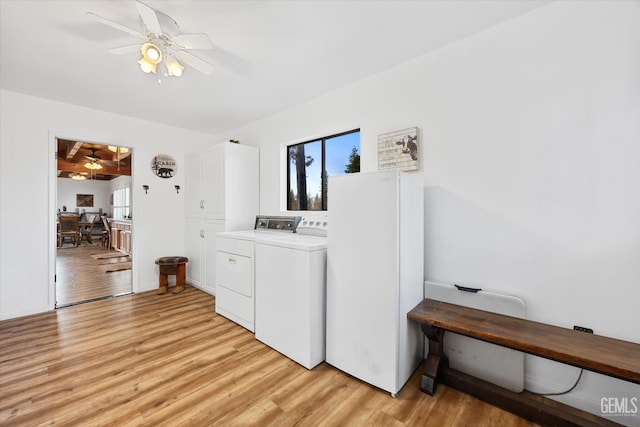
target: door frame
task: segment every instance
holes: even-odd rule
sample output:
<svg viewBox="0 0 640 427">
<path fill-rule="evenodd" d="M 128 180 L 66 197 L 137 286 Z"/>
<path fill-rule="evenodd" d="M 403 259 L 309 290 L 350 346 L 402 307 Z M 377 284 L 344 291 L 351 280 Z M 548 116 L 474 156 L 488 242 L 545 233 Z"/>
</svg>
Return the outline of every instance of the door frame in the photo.
<svg viewBox="0 0 640 427">
<path fill-rule="evenodd" d="M 49 160 L 48 164 L 49 172 L 48 222 L 48 245 L 49 249 L 48 254 L 48 306 L 49 310 L 56 310 L 56 286 L 57 226 L 56 222 L 57 202 L 57 139 L 65 139 L 79 141 L 85 141 L 107 146 L 110 145 L 125 146 L 134 149 L 133 144 L 128 144 L 120 142 L 114 143 L 92 141 L 107 141 L 111 138 L 79 137 L 77 132 L 59 131 L 50 130 L 48 136 L 48 144 Z M 133 191 L 134 185 L 134 165 L 136 161 L 134 156 L 131 161 L 131 190 L 130 195 L 131 199 L 132 229 L 135 229 L 135 220 L 136 216 L 133 213 L 135 207 L 135 203 Z M 131 291 L 136 294 L 139 289 L 139 282 L 137 272 L 137 256 L 132 259 L 131 280 Z M 136 239 L 133 239 L 133 250 L 137 249 Z"/>
</svg>

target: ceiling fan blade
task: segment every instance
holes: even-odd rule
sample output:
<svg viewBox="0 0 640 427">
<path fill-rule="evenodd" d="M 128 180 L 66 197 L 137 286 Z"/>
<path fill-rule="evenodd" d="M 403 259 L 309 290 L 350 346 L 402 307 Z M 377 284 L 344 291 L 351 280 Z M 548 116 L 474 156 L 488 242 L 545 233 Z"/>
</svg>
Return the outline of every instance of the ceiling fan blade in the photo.
<svg viewBox="0 0 640 427">
<path fill-rule="evenodd" d="M 135 30 L 115 22 L 96 14 L 92 12 L 86 12 L 86 14 L 103 23 L 104 24 L 139 38 L 147 38 L 139 32 Z"/>
<path fill-rule="evenodd" d="M 188 65 L 194 68 L 198 71 L 206 75 L 211 75 L 213 71 L 214 66 L 206 61 L 186 51 L 181 50 L 176 53 L 177 58 Z"/>
<path fill-rule="evenodd" d="M 205 33 L 195 33 L 193 34 L 181 34 L 173 37 L 173 42 L 185 49 L 213 49 L 213 44 L 209 36 Z"/>
<path fill-rule="evenodd" d="M 114 48 L 107 50 L 111 53 L 120 55 L 121 54 L 127 54 L 131 53 L 140 52 L 141 48 L 140 44 L 135 44 L 137 45 L 130 45 Z"/>
<path fill-rule="evenodd" d="M 135 3 L 141 18 L 149 31 L 153 33 L 158 36 L 162 34 L 163 32 L 159 22 L 158 17 L 155 10 L 140 1 L 136 0 Z"/>
</svg>

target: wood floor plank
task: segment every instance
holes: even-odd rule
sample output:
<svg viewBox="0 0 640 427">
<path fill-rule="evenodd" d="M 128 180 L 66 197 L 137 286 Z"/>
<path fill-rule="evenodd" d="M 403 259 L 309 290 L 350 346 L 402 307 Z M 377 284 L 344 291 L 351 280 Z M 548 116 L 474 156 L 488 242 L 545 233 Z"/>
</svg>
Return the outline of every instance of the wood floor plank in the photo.
<svg viewBox="0 0 640 427">
<path fill-rule="evenodd" d="M 523 419 L 445 386 L 440 386 L 434 397 L 419 392 L 420 368 L 395 398 L 324 363 L 309 371 L 256 340 L 252 333 L 215 313 L 215 298 L 191 286 L 180 294 L 157 295 L 153 292 L 108 299 L 63 308 L 53 312 L 0 322 L 0 426 L 70 425 L 157 426 L 193 425 L 362 426 L 532 425 Z"/>
<path fill-rule="evenodd" d="M 56 305 L 61 306 L 99 298 L 131 292 L 132 288 L 132 279 L 131 270 L 118 271 L 106 273 L 101 267 L 102 265 L 125 261 L 132 259 L 114 250 L 105 248 L 98 243 L 91 245 L 85 242 L 78 247 L 65 246 L 56 250 Z M 95 254 L 110 255 L 122 255 L 121 257 L 115 258 L 97 259 L 91 256 Z"/>
</svg>

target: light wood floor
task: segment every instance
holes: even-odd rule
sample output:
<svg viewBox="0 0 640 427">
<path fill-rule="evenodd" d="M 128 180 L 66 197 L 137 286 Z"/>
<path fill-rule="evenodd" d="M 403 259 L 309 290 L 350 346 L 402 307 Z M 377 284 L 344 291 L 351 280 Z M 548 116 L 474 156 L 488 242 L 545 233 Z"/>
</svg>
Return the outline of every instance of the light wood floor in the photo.
<svg viewBox="0 0 640 427">
<path fill-rule="evenodd" d="M 90 246 L 84 241 L 81 246 L 75 247 L 70 244 L 65 244 L 63 248 L 57 248 L 56 267 L 57 279 L 56 284 L 56 306 L 63 306 L 102 297 L 131 292 L 132 288 L 132 279 L 131 270 L 104 273 L 97 265 L 113 262 L 121 261 L 125 258 L 119 258 L 96 260 L 89 255 L 107 253 L 116 251 L 104 248 L 99 244 Z"/>
<path fill-rule="evenodd" d="M 440 384 L 435 397 L 421 393 L 418 386 L 420 370 L 416 372 L 395 400 L 388 394 L 351 377 L 325 363 L 309 371 L 256 340 L 253 334 L 215 313 L 213 296 L 189 286 L 184 293 L 160 295 L 151 292 L 108 299 L 63 308 L 53 312 L 0 322 L 0 426 L 70 425 L 74 426 L 131 425 L 176 426 L 180 425 L 375 426 L 525 426 L 531 424 L 515 416 Z"/>
</svg>

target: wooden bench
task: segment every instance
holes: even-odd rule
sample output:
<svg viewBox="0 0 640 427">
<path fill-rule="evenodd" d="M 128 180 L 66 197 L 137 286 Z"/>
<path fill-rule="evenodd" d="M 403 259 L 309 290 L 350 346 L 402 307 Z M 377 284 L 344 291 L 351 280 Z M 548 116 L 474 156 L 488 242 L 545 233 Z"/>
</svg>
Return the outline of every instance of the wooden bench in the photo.
<svg viewBox="0 0 640 427">
<path fill-rule="evenodd" d="M 558 424 L 589 425 L 590 423 L 568 421 L 561 416 L 568 408 L 527 392 L 514 393 L 448 368 L 443 349 L 444 332 L 448 331 L 585 369 L 635 383 L 640 385 L 640 344 L 620 340 L 578 331 L 433 300 L 425 299 L 407 314 L 409 319 L 419 322 L 429 342 L 429 352 L 425 360 L 420 390 L 432 395 L 438 382 L 445 383 L 531 420 L 545 424 Z M 536 414 L 547 410 L 539 404 L 560 407 L 558 414 L 536 419 Z"/>
</svg>

